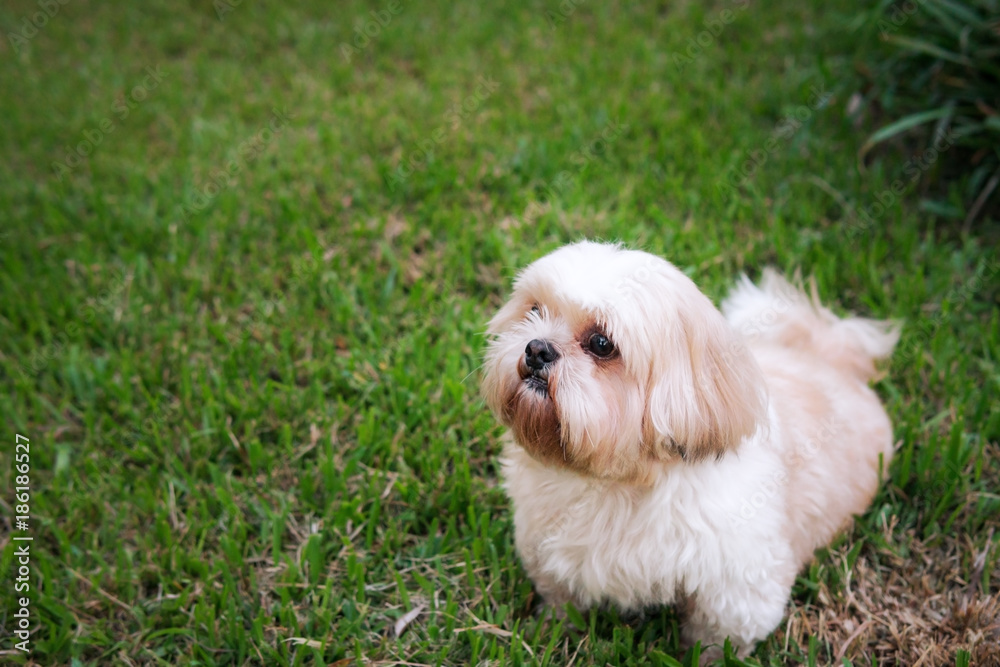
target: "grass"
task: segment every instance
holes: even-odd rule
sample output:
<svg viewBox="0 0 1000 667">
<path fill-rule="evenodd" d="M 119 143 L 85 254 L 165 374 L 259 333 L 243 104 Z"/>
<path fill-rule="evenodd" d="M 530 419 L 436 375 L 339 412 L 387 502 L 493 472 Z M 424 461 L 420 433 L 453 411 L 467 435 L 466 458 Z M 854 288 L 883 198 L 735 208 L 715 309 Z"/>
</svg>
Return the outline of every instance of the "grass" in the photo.
<svg viewBox="0 0 1000 667">
<path fill-rule="evenodd" d="M 891 140 L 918 140 L 926 147 L 947 136 L 957 149 L 947 151 L 946 170 L 967 174 L 965 179 L 946 178 L 944 170 L 938 178 L 949 185 L 964 183 L 966 192 L 945 191 L 946 197 L 920 203 L 944 217 L 964 217 L 964 226 L 969 227 L 983 210 L 991 211 L 991 196 L 1000 181 L 1000 151 L 995 140 L 1000 124 L 996 108 L 1000 102 L 1000 69 L 994 64 L 1000 51 L 1000 7 L 995 0 L 923 0 L 904 4 L 883 0 L 868 12 L 859 14 L 858 28 L 868 52 L 859 68 L 866 73 L 870 85 L 866 95 L 875 112 L 885 117 L 887 124 L 872 135 L 865 148 Z M 992 200 L 994 215 L 996 199 Z"/>
<path fill-rule="evenodd" d="M 852 3 L 569 3 L 410 4 L 312 3 L 101 3 L 76 0 L 62 5 L 30 39 L 0 43 L 0 212 L 0 406 L 7 429 L 1 455 L 3 524 L 12 527 L 15 432 L 31 440 L 31 657 L 12 649 L 13 596 L 2 597 L 4 661 L 47 665 L 580 664 L 674 665 L 685 659 L 670 610 L 627 619 L 602 610 L 556 620 L 542 614 L 513 549 L 510 513 L 496 474 L 500 431 L 477 395 L 483 324 L 503 299 L 515 269 L 565 242 L 586 237 L 620 240 L 670 257 L 717 300 L 742 270 L 756 276 L 766 264 L 815 275 L 822 297 L 839 309 L 907 321 L 899 352 L 878 386 L 894 421 L 899 451 L 872 509 L 800 576 L 784 623 L 745 664 L 903 664 L 996 664 L 998 652 L 1000 429 L 1000 268 L 993 222 L 966 235 L 939 224 L 904 192 L 888 201 L 900 156 L 885 155 L 859 174 L 856 153 L 873 128 L 856 129 L 843 110 L 855 87 L 848 24 Z M 4 32 L 19 31 L 40 5 L 18 0 L 0 9 Z M 391 18 L 347 60 L 356 21 L 372 20 Z M 1 567 L 13 572 L 15 543 L 4 537 Z"/>
</svg>

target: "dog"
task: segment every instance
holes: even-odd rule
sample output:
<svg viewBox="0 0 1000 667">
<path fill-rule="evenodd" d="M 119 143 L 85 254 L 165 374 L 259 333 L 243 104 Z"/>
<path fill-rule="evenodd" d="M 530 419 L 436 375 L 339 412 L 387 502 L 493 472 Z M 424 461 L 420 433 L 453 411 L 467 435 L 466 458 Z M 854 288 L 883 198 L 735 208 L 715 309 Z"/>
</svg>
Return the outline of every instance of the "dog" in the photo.
<svg viewBox="0 0 1000 667">
<path fill-rule="evenodd" d="M 501 463 L 504 488 L 512 503 L 516 549 L 539 594 L 552 606 L 572 602 L 579 610 L 603 604 L 634 612 L 655 605 L 677 605 L 682 616 L 682 641 L 720 647 L 728 637 L 741 658 L 780 625 L 797 572 L 871 503 L 894 450 L 890 418 L 869 383 L 876 377 L 876 361 L 889 357 L 900 335 L 897 323 L 850 317 L 842 319 L 770 269 L 756 286 L 744 275 L 718 310 L 687 276 L 663 258 L 617 245 L 585 241 L 563 247 L 529 265 L 516 279 L 511 297 L 490 321 L 481 385 L 486 404 L 508 430 Z"/>
</svg>

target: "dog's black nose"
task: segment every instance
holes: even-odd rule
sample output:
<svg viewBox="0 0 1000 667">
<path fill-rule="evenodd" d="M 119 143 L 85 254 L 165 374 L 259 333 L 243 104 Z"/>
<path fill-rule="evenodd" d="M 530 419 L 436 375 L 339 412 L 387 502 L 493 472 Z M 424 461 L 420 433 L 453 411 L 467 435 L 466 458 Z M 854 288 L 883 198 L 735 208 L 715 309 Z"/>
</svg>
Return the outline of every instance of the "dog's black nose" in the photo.
<svg viewBox="0 0 1000 667">
<path fill-rule="evenodd" d="M 525 362 L 528 367 L 534 370 L 539 370 L 558 359 L 559 355 L 549 342 L 535 339 L 528 343 L 525 349 Z"/>
</svg>

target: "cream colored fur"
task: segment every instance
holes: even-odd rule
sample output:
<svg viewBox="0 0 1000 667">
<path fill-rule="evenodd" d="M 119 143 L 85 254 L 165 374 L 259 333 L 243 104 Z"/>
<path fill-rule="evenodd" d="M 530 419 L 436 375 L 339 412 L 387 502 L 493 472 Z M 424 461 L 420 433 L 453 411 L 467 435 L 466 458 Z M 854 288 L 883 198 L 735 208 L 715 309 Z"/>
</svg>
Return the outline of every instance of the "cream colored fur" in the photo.
<svg viewBox="0 0 1000 667">
<path fill-rule="evenodd" d="M 728 636 L 743 656 L 780 624 L 796 573 L 872 500 L 893 450 L 892 426 L 877 396 L 867 385 L 874 375 L 874 361 L 890 355 L 899 333 L 890 324 L 856 318 L 840 319 L 771 271 L 756 286 L 744 277 L 719 310 L 674 266 L 656 256 L 611 245 L 584 242 L 562 248 L 530 265 L 517 279 L 512 297 L 492 321 L 482 383 L 488 406 L 516 434 L 505 447 L 503 465 L 506 490 L 513 505 L 517 549 L 539 592 L 553 605 L 571 601 L 580 608 L 608 603 L 630 611 L 652 605 L 681 604 L 686 614 L 684 640 L 720 645 Z M 560 355 L 531 387 L 526 383 L 525 346 L 533 339 L 548 341 Z M 607 336 L 618 349 L 614 358 L 598 358 L 587 348 L 594 331 Z"/>
</svg>

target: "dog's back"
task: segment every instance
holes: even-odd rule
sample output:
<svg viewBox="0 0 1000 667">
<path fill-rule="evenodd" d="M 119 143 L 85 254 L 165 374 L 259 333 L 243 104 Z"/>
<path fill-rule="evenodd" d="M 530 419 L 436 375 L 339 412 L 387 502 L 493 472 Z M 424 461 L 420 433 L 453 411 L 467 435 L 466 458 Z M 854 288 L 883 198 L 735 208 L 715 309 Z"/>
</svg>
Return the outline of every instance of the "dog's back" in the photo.
<svg viewBox="0 0 1000 667">
<path fill-rule="evenodd" d="M 832 367 L 852 374 L 866 382 L 876 376 L 875 362 L 889 357 L 899 338 L 899 327 L 897 323 L 856 317 L 840 318 L 820 304 L 814 288 L 812 298 L 771 269 L 765 269 L 759 287 L 744 276 L 723 303 L 721 309 L 726 318 L 752 348 L 761 344 L 773 344 L 802 351 L 827 360 Z"/>
<path fill-rule="evenodd" d="M 854 317 L 840 318 L 821 305 L 814 292 L 811 298 L 772 270 L 766 270 L 758 287 L 744 277 L 721 306 L 730 325 L 740 332 L 763 372 L 780 433 L 770 441 L 781 448 L 788 467 L 789 523 L 794 550 L 802 564 L 810 559 L 814 548 L 826 544 L 855 515 L 867 509 L 893 452 L 892 426 L 877 394 L 867 385 L 876 375 L 876 361 L 889 357 L 900 335 L 896 323 Z"/>
</svg>

